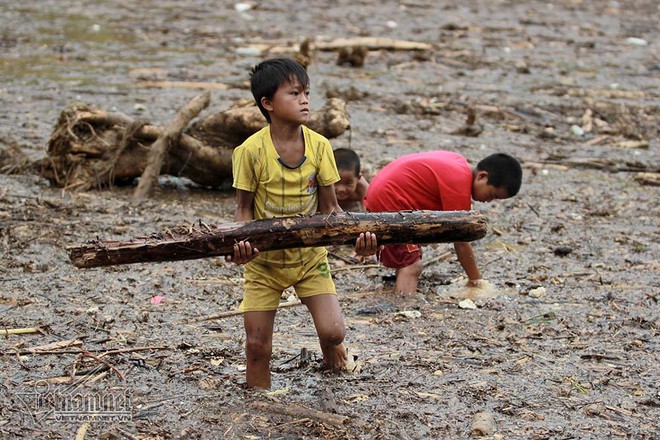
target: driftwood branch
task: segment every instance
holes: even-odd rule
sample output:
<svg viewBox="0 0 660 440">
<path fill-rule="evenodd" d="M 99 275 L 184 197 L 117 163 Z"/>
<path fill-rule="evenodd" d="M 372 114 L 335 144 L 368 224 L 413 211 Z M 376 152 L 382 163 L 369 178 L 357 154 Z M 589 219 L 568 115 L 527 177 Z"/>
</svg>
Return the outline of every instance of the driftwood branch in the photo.
<svg viewBox="0 0 660 440">
<path fill-rule="evenodd" d="M 197 116 L 201 111 L 209 105 L 211 95 L 209 91 L 206 92 L 194 98 L 178 112 L 176 116 L 166 125 L 161 134 L 150 149 L 148 162 L 143 172 L 139 183 L 134 193 L 134 198 L 139 199 L 147 197 L 156 183 L 161 171 L 162 165 L 173 144 L 177 143 L 183 129 L 185 129 L 191 120 Z"/>
<path fill-rule="evenodd" d="M 228 310 L 220 313 L 209 315 L 202 317 L 195 318 L 183 320 L 182 323 L 187 323 L 187 324 L 200 321 L 204 321 L 221 319 L 236 316 L 241 315 L 245 312 L 238 310 Z M 297 300 L 292 302 L 280 303 L 278 306 L 278 310 L 292 307 L 296 307 L 302 305 L 301 301 Z"/>
<path fill-rule="evenodd" d="M 642 185 L 653 186 L 660 186 L 660 173 L 656 172 L 657 173 L 644 173 L 640 172 L 635 174 L 634 178 L 638 183 Z"/>
<path fill-rule="evenodd" d="M 340 38 L 329 41 L 314 41 L 315 48 L 319 50 L 335 50 L 343 48 L 359 46 L 365 47 L 370 50 L 429 50 L 432 48 L 431 44 L 405 40 L 399 40 L 387 38 L 367 37 L 355 37 L 351 38 Z"/>
<path fill-rule="evenodd" d="M 192 89 L 215 90 L 227 90 L 231 86 L 221 83 L 206 82 L 186 81 L 159 81 L 144 80 L 136 82 L 138 86 L 144 88 L 159 88 L 166 89 L 173 88 Z"/>
<path fill-rule="evenodd" d="M 301 216 L 257 220 L 243 223 L 231 223 L 209 226 L 202 223 L 198 226 L 136 238 L 130 241 L 93 241 L 87 244 L 68 248 L 69 256 L 74 265 L 81 268 L 137 263 L 185 260 L 228 255 L 233 254 L 233 245 L 240 240 L 249 240 L 252 245 L 261 251 L 292 248 L 332 245 L 353 245 L 360 233 L 369 231 L 376 234 L 379 244 L 398 243 L 418 243 L 463 242 L 481 239 L 487 232 L 487 222 L 480 213 L 473 211 L 402 211 L 400 212 L 360 213 L 342 212 L 328 215 L 318 214 L 306 217 Z"/>
<path fill-rule="evenodd" d="M 53 350 L 40 350 L 36 351 L 33 349 L 29 349 L 20 351 L 14 350 L 10 350 L 0 351 L 0 356 L 19 355 L 27 355 L 31 354 L 40 355 L 48 355 L 55 354 L 53 355 L 70 354 L 80 354 L 94 352 L 102 352 L 98 357 L 123 353 L 129 353 L 141 351 L 162 350 L 172 350 L 172 348 L 167 346 L 145 346 L 143 347 L 135 347 L 131 348 L 107 350 L 108 349 L 89 349 L 81 350 L 83 349 L 67 350 L 63 349 Z"/>
<path fill-rule="evenodd" d="M 660 172 L 660 168 L 653 164 L 649 165 L 635 161 L 623 161 L 605 158 L 583 157 L 569 157 L 563 158 L 559 157 L 555 158 L 551 157 L 540 161 L 531 159 L 523 159 L 522 162 L 527 166 L 533 168 L 541 168 L 545 166 L 552 167 L 559 170 L 565 170 L 569 168 L 582 168 L 595 169 L 607 171 L 614 173 L 619 172 L 635 172 L 639 173 L 643 172 L 654 173 Z"/>
<path fill-rule="evenodd" d="M 371 50 L 414 51 L 431 50 L 433 46 L 427 43 L 405 40 L 401 40 L 388 38 L 368 37 L 354 37 L 350 38 L 339 38 L 331 40 L 315 39 L 308 42 L 311 50 L 332 51 L 355 47 L 362 47 Z M 299 48 L 297 45 L 287 44 L 280 44 L 254 43 L 249 45 L 249 48 L 260 51 L 263 53 L 275 54 L 290 53 L 298 52 Z"/>
</svg>

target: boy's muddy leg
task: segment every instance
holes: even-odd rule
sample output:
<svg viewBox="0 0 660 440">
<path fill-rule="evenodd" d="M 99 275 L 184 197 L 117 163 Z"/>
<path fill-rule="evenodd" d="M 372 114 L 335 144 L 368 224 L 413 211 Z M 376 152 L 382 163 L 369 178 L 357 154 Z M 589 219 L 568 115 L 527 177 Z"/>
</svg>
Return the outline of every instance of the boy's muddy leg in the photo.
<svg viewBox="0 0 660 440">
<path fill-rule="evenodd" d="M 395 292 L 405 294 L 414 294 L 417 290 L 419 277 L 423 269 L 423 265 L 421 259 L 419 259 L 410 265 L 396 270 L 396 277 Z"/>
<path fill-rule="evenodd" d="M 313 318 L 323 355 L 324 363 L 326 368 L 335 370 L 343 368 L 346 364 L 347 360 L 347 352 L 343 342 L 345 335 L 345 326 L 344 321 L 336 295 L 332 294 L 324 294 L 300 299 L 308 308 Z"/>
<path fill-rule="evenodd" d="M 244 313 L 244 324 L 246 332 L 246 345 L 245 343 L 247 365 L 246 366 L 246 374 L 247 386 L 267 389 L 271 387 L 270 361 L 272 353 L 272 342 L 274 322 L 276 311 L 258 311 Z"/>
</svg>

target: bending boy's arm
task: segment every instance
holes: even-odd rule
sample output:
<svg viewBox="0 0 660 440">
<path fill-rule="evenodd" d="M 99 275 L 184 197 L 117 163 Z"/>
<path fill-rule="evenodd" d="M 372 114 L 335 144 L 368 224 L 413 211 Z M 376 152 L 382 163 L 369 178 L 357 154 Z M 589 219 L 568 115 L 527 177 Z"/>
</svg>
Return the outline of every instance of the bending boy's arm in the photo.
<svg viewBox="0 0 660 440">
<path fill-rule="evenodd" d="M 368 181 L 366 180 L 364 176 L 360 176 L 360 178 L 358 181 L 356 188 L 356 192 L 361 201 L 366 195 L 369 185 Z"/>
<path fill-rule="evenodd" d="M 478 268 L 472 246 L 469 242 L 455 242 L 454 245 L 458 260 L 468 276 L 468 285 L 482 278 Z"/>
<path fill-rule="evenodd" d="M 254 193 L 247 191 L 236 189 L 236 198 L 237 204 L 235 214 L 235 221 L 250 221 L 254 219 Z M 230 262 L 234 262 L 237 264 L 244 264 L 255 258 L 259 253 L 258 248 L 252 248 L 249 241 L 241 241 L 234 244 L 234 254 L 231 256 L 226 256 L 225 261 Z"/>
<path fill-rule="evenodd" d="M 357 201 L 359 201 L 362 211 L 366 211 L 366 208 L 364 204 L 364 199 L 367 193 L 369 185 L 368 181 L 363 177 L 365 176 L 360 176 L 355 192 L 356 194 Z"/>
</svg>

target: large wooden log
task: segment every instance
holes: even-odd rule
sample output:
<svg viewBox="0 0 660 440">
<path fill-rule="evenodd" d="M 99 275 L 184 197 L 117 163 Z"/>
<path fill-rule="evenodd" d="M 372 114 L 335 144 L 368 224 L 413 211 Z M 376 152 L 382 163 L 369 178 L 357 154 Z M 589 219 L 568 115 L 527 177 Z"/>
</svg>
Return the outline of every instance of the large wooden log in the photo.
<svg viewBox="0 0 660 440">
<path fill-rule="evenodd" d="M 80 268 L 86 268 L 124 264 L 186 260 L 228 255 L 232 255 L 234 242 L 249 240 L 252 246 L 262 251 L 292 248 L 332 245 L 353 245 L 361 232 L 376 233 L 379 244 L 462 242 L 477 240 L 483 237 L 487 230 L 486 220 L 480 213 L 473 211 L 401 211 L 399 212 L 361 213 L 346 212 L 306 216 L 273 218 L 240 223 L 229 223 L 209 226 L 202 223 L 198 225 L 136 238 L 129 241 L 92 241 L 86 245 L 68 247 L 69 256 L 74 265 Z"/>
</svg>

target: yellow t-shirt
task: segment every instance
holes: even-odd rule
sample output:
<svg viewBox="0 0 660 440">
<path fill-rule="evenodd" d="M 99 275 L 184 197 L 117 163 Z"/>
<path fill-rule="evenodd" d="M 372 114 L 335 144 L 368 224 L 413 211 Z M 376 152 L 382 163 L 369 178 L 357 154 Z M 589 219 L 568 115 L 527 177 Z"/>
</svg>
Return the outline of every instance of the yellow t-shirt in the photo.
<svg viewBox="0 0 660 440">
<path fill-rule="evenodd" d="M 233 184 L 234 188 L 255 193 L 254 202 L 254 219 L 315 214 L 318 208 L 318 185 L 327 186 L 340 180 L 330 143 L 326 138 L 302 125 L 305 148 L 305 155 L 301 164 L 283 164 L 273 144 L 269 124 L 250 137 L 233 151 Z M 300 266 L 318 254 L 328 252 L 322 247 L 315 247 L 263 252 L 253 261 L 283 267 Z"/>
</svg>

